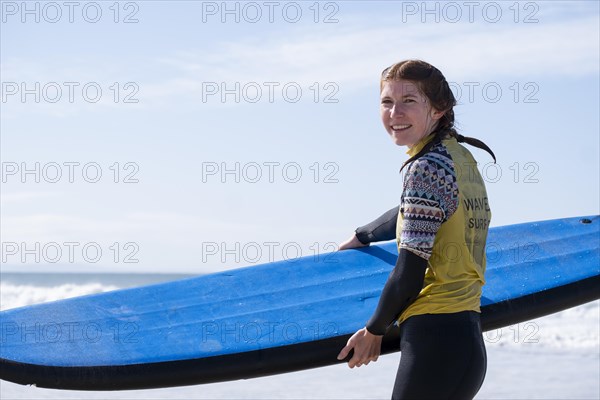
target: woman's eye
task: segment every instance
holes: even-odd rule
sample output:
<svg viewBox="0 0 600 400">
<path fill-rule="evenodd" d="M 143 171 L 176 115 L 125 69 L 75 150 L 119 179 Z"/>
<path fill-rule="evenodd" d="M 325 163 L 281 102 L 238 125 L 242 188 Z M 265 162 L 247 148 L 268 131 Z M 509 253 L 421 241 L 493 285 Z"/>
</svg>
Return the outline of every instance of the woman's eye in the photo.
<svg viewBox="0 0 600 400">
<path fill-rule="evenodd" d="M 390 104 L 393 102 L 389 99 L 384 99 L 380 102 L 383 104 Z"/>
<path fill-rule="evenodd" d="M 413 99 L 404 99 L 404 103 L 413 103 L 416 101 Z"/>
</svg>

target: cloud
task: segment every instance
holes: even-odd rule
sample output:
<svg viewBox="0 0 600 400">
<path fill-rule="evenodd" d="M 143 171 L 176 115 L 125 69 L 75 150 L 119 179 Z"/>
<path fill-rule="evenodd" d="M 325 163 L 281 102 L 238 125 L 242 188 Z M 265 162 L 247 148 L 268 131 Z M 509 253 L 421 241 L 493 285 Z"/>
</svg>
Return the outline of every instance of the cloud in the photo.
<svg viewBox="0 0 600 400">
<path fill-rule="evenodd" d="M 187 42 L 178 46 L 183 49 L 155 57 L 147 55 L 145 71 L 132 74 L 137 69 L 128 64 L 124 68 L 137 79 L 139 104 L 127 104 L 128 109 L 142 109 L 168 105 L 180 106 L 201 99 L 204 83 L 226 83 L 230 88 L 236 83 L 256 82 L 267 92 L 266 82 L 277 82 L 280 86 L 289 82 L 297 83 L 307 89 L 316 82 L 322 85 L 332 81 L 346 94 L 374 86 L 384 66 L 405 58 L 422 58 L 439 67 L 451 82 L 503 79 L 534 79 L 597 75 L 598 63 L 599 31 L 597 17 L 579 16 L 561 20 L 554 19 L 533 24 L 418 23 L 400 24 L 391 16 L 368 20 L 353 16 L 350 22 L 334 26 L 298 27 L 284 31 L 274 31 L 275 27 L 258 30 L 251 36 L 221 37 L 210 42 L 210 49 L 206 43 Z M 37 104 L 13 102 L 4 106 L 3 119 L 32 111 L 64 117 L 88 109 L 108 112 L 123 104 L 111 101 L 110 76 L 102 66 L 112 64 L 109 59 L 100 65 L 94 60 L 78 60 L 76 65 L 61 68 L 59 63 L 51 63 L 51 75 L 39 61 L 32 63 L 20 58 L 9 58 L 2 63 L 4 81 L 15 81 L 28 79 L 57 81 L 61 78 L 85 81 L 94 78 L 103 85 L 106 93 L 99 104 L 90 104 L 80 101 L 75 104 Z M 236 104 L 216 102 L 218 107 Z"/>
<path fill-rule="evenodd" d="M 586 18 L 535 24 L 513 24 L 483 27 L 476 24 L 453 25 L 449 24 L 422 24 L 394 27 L 365 27 L 324 32 L 297 32 L 293 37 L 285 36 L 268 39 L 257 37 L 231 41 L 224 39 L 214 51 L 208 54 L 200 49 L 193 49 L 158 59 L 161 64 L 171 67 L 176 77 L 158 83 L 145 85 L 145 94 L 151 98 L 169 97 L 179 95 L 201 96 L 203 82 L 225 82 L 228 87 L 233 87 L 234 83 L 295 82 L 306 88 L 315 83 L 336 82 L 346 93 L 375 85 L 382 67 L 405 58 L 419 58 L 427 60 L 440 68 L 450 80 L 454 82 L 501 79 L 506 78 L 535 80 L 545 78 L 575 77 L 598 74 L 598 29 L 597 18 Z"/>
<path fill-rule="evenodd" d="M 582 18 L 568 21 L 528 25 L 502 25 L 487 27 L 475 24 L 422 24 L 381 28 L 377 27 L 366 27 L 329 32 L 299 33 L 293 37 L 282 36 L 266 41 L 260 37 L 231 41 L 224 40 L 215 52 L 207 54 L 194 49 L 160 61 L 193 76 L 209 76 L 224 80 L 262 79 L 267 81 L 293 77 L 307 83 L 325 77 L 359 85 L 371 78 L 391 62 L 405 58 L 421 57 L 444 65 L 444 70 L 458 77 L 510 75 L 576 75 L 596 73 L 598 68 L 598 29 L 597 18 Z"/>
<path fill-rule="evenodd" d="M 41 191 L 37 192 L 27 192 L 5 193 L 0 194 L 0 205 L 4 207 L 4 206 L 17 203 L 21 203 L 26 202 L 31 200 L 44 199 L 46 198 L 59 196 L 62 194 L 58 192 L 48 192 Z"/>
</svg>

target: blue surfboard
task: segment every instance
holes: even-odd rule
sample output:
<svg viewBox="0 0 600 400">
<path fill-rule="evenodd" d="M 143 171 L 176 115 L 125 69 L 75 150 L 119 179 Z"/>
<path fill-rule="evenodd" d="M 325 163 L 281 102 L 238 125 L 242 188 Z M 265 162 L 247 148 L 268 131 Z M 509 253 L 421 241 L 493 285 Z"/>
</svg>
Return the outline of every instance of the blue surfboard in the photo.
<svg viewBox="0 0 600 400">
<path fill-rule="evenodd" d="M 336 356 L 351 334 L 363 327 L 375 308 L 388 275 L 396 263 L 397 253 L 395 242 L 238 269 L 171 282 L 86 296 L 8 310 L 0 312 L 0 379 L 51 388 L 89 390 L 110 390 L 152 388 L 205 383 L 255 377 L 329 365 L 339 362 Z M 600 298 L 600 216 L 588 216 L 491 228 L 488 239 L 486 283 L 481 300 L 483 330 L 494 329 L 559 311 Z M 386 353 L 399 350 L 398 327 L 392 327 L 385 336 L 381 352 Z"/>
</svg>

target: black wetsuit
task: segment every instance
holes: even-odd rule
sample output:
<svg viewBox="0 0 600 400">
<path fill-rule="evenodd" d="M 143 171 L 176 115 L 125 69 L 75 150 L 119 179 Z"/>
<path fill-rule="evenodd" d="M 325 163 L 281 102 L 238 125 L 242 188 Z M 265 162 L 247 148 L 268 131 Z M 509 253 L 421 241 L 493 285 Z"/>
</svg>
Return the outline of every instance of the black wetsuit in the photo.
<svg viewBox="0 0 600 400">
<path fill-rule="evenodd" d="M 480 389 L 486 373 L 487 360 L 478 312 L 466 311 L 452 314 L 427 314 L 410 317 L 400 325 L 400 336 L 401 358 L 391 399 L 472 399 Z M 416 297 L 422 288 L 427 261 L 407 250 L 401 248 L 397 262 L 384 287 L 378 307 L 366 326 L 370 333 L 383 335 L 388 327 Z M 399 207 L 395 207 L 387 212 L 371 223 L 356 230 L 356 236 L 363 244 L 394 239 L 396 235 L 396 225 Z"/>
</svg>

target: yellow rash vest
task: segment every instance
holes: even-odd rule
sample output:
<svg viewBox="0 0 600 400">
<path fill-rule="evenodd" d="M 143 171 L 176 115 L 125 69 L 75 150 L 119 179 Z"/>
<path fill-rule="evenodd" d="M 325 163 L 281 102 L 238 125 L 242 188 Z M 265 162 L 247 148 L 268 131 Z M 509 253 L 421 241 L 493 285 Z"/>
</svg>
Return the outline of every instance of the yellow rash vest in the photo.
<svg viewBox="0 0 600 400">
<path fill-rule="evenodd" d="M 433 145 L 432 149 L 409 164 L 404 179 L 404 186 L 396 228 L 396 238 L 399 250 L 406 249 L 428 261 L 423 287 L 415 301 L 399 316 L 399 323 L 414 315 L 452 313 L 463 311 L 480 311 L 480 300 L 486 264 L 485 246 L 491 214 L 484 182 L 477 168 L 477 164 L 470 152 L 453 137 L 448 137 Z M 408 150 L 409 157 L 417 154 L 435 135 L 430 135 Z"/>
</svg>

